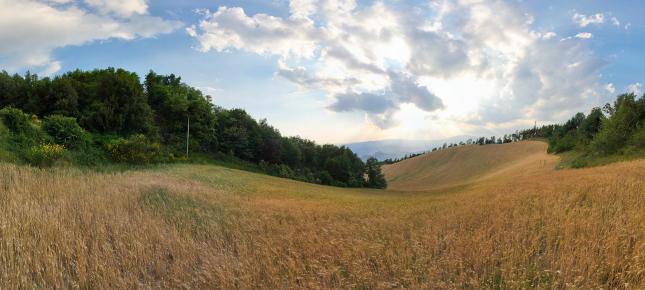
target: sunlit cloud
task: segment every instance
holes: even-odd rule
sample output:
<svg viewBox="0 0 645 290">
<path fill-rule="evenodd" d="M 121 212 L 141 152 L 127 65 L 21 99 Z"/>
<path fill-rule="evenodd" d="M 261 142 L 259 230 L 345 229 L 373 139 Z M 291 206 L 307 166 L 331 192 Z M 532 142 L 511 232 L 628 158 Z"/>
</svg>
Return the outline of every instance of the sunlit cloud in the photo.
<svg viewBox="0 0 645 290">
<path fill-rule="evenodd" d="M 160 34 L 169 33 L 181 26 L 179 22 L 166 20 L 147 14 L 147 3 L 142 0 L 123 0 L 119 1 L 87 0 L 83 2 L 68 0 L 47 1 L 25 0 L 0 0 L 0 18 L 3 23 L 0 28 L 0 62 L 4 69 L 15 70 L 26 67 L 39 69 L 43 74 L 47 75 L 57 72 L 61 67 L 61 63 L 51 56 L 53 49 L 74 45 L 81 45 L 96 41 L 111 39 L 134 40 L 132 39 L 153 37 Z"/>
</svg>

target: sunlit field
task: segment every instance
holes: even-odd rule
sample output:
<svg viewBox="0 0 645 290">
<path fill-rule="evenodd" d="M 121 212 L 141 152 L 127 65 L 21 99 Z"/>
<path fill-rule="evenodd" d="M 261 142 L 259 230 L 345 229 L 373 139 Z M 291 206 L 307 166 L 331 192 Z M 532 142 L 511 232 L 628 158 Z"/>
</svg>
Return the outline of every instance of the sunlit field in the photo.
<svg viewBox="0 0 645 290">
<path fill-rule="evenodd" d="M 41 169 L 5 164 L 0 164 L 0 284 L 9 289 L 50 287 L 59 288 L 189 288 L 256 289 L 298 288 L 386 289 L 521 288 L 639 289 L 645 287 L 645 159 L 585 169 L 555 170 L 559 158 L 545 153 L 546 143 L 520 142 L 501 145 L 458 147 L 404 161 L 385 168 L 391 190 L 346 189 L 326 187 L 209 165 L 170 165 L 152 169 L 117 173 L 96 173 L 64 168 Z M 422 164 L 433 164 L 431 172 L 445 177 L 432 179 Z M 466 156 L 473 162 L 444 164 Z M 414 175 L 405 170 L 415 167 Z"/>
</svg>

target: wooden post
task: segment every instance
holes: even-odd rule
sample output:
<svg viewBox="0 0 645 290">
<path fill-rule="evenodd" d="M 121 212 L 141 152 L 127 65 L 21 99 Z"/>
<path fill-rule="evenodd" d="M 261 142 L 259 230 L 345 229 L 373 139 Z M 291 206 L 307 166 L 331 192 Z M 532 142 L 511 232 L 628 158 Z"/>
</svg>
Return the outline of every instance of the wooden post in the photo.
<svg viewBox="0 0 645 290">
<path fill-rule="evenodd" d="M 189 143 L 190 125 L 190 117 L 188 114 L 187 125 L 187 133 L 186 140 L 187 138 L 186 145 L 186 156 L 188 159 L 189 149 Z"/>
</svg>

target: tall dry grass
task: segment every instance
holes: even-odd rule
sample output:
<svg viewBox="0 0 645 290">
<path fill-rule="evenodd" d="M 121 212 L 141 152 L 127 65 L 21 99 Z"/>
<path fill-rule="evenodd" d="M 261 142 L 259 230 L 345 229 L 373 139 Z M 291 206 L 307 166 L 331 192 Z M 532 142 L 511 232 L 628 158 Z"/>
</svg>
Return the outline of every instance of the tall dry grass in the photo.
<svg viewBox="0 0 645 290">
<path fill-rule="evenodd" d="M 211 166 L 177 166 L 156 170 L 114 174 L 85 173 L 71 169 L 41 170 L 0 164 L 0 284 L 5 288 L 194 288 L 237 289 L 339 288 L 344 289 L 432 288 L 437 289 L 472 288 L 589 288 L 641 289 L 645 287 L 645 164 L 644 160 L 582 170 L 536 171 L 519 175 L 506 174 L 469 185 L 435 192 L 389 192 L 329 188 Z"/>
</svg>

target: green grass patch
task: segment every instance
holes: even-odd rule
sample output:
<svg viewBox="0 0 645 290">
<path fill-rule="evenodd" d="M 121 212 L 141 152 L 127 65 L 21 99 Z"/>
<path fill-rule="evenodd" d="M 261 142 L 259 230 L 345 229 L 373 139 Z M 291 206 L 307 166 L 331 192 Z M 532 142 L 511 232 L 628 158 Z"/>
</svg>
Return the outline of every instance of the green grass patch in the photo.
<svg viewBox="0 0 645 290">
<path fill-rule="evenodd" d="M 173 225 L 179 230 L 186 231 L 195 238 L 208 239 L 210 233 L 227 230 L 231 221 L 229 217 L 233 211 L 221 205 L 215 205 L 188 196 L 184 196 L 170 192 L 168 189 L 160 187 L 153 187 L 143 192 L 139 199 L 139 203 L 142 209 L 152 212 L 153 214 L 158 215 L 166 222 Z"/>
<path fill-rule="evenodd" d="M 10 133 L 8 129 L 1 121 L 0 123 L 0 161 L 16 163 L 19 159 L 15 152 L 12 151 L 10 145 Z"/>
<path fill-rule="evenodd" d="M 566 152 L 559 154 L 560 158 L 560 162 L 557 167 L 558 169 L 571 168 L 580 168 L 600 166 L 612 163 L 645 158 L 645 148 L 626 147 L 618 153 L 609 155 L 596 154 L 592 154 L 576 150 Z"/>
</svg>

